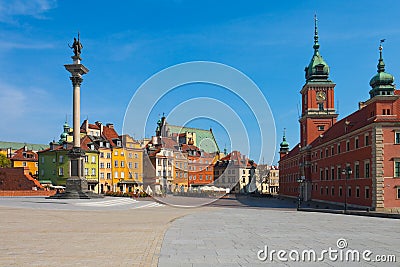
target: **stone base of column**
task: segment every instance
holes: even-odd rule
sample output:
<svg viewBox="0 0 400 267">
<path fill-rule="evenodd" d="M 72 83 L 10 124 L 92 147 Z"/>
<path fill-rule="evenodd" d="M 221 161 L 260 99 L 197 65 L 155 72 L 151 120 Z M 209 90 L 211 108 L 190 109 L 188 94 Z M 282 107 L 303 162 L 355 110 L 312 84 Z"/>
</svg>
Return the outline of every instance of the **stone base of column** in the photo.
<svg viewBox="0 0 400 267">
<path fill-rule="evenodd" d="M 103 198 L 103 196 L 92 192 L 92 191 L 87 190 L 87 181 L 86 179 L 78 178 L 72 178 L 72 177 L 67 179 L 66 184 L 66 188 L 65 192 L 58 193 L 52 196 L 51 196 L 47 198 L 54 199 L 84 199 L 99 198 Z"/>
</svg>

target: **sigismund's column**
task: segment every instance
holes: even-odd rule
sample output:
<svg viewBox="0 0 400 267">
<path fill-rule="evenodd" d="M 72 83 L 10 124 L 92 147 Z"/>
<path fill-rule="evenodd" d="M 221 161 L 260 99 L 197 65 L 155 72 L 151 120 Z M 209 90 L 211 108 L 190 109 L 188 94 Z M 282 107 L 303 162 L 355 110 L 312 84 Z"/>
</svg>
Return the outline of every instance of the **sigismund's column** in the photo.
<svg viewBox="0 0 400 267">
<path fill-rule="evenodd" d="M 78 39 L 74 38 L 74 43 L 70 48 L 74 50 L 74 56 L 70 57 L 73 59 L 73 64 L 68 64 L 64 65 L 67 71 L 71 73 L 70 81 L 72 81 L 73 89 L 73 148 L 68 153 L 70 160 L 70 176 L 66 182 L 66 188 L 65 192 L 54 195 L 53 198 L 89 198 L 102 197 L 88 190 L 87 181 L 84 174 L 84 166 L 85 152 L 81 149 L 80 142 L 80 87 L 83 80 L 82 75 L 87 74 L 89 71 L 84 65 L 80 63 L 81 59 L 80 54 L 83 47 L 79 39 L 79 32 L 78 34 Z"/>
</svg>

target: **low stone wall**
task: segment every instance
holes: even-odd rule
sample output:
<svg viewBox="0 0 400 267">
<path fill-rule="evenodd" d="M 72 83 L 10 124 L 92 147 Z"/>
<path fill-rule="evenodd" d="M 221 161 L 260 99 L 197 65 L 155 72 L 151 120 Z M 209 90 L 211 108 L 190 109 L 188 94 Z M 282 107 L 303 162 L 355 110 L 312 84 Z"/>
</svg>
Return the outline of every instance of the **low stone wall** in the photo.
<svg viewBox="0 0 400 267">
<path fill-rule="evenodd" d="M 51 196 L 55 194 L 57 192 L 54 190 L 47 191 L 45 190 L 19 190 L 15 191 L 9 190 L 3 190 L 5 191 L 0 191 L 0 197 L 4 197 L 23 196 Z"/>
</svg>

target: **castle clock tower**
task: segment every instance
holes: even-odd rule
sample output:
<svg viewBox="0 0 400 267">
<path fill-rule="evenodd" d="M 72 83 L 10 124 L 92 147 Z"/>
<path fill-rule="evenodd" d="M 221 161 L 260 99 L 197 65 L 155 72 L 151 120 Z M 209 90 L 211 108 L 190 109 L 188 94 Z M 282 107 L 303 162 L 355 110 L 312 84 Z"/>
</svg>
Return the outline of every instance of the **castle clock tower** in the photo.
<svg viewBox="0 0 400 267">
<path fill-rule="evenodd" d="M 317 18 L 315 15 L 314 19 L 315 23 L 314 47 L 314 53 L 310 63 L 305 69 L 305 74 L 306 82 L 301 91 L 300 92 L 302 96 L 302 114 L 299 120 L 300 124 L 300 143 L 302 147 L 306 147 L 308 145 L 314 140 L 321 135 L 335 123 L 338 115 L 335 110 L 334 103 L 334 90 L 335 84 L 329 78 L 329 67 L 322 57 L 319 52 Z"/>
</svg>

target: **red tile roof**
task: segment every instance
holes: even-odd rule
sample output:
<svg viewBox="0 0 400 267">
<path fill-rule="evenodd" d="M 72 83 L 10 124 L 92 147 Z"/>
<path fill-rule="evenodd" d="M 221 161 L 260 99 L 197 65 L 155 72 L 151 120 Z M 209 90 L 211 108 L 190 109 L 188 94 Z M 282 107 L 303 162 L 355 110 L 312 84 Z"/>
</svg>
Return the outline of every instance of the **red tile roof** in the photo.
<svg viewBox="0 0 400 267">
<path fill-rule="evenodd" d="M 197 146 L 185 144 L 182 144 L 182 150 L 185 151 L 191 150 L 196 151 L 200 151 L 200 150 Z"/>
<path fill-rule="evenodd" d="M 90 130 L 91 129 L 100 130 L 100 127 L 98 125 L 94 124 L 88 124 Z"/>
<path fill-rule="evenodd" d="M 364 107 L 364 108 L 360 109 L 346 117 L 337 122 L 331 127 L 324 132 L 321 137 L 316 138 L 312 143 L 311 141 L 311 146 L 314 147 L 319 145 L 325 143 L 351 132 L 361 128 L 373 122 L 372 120 L 368 120 L 370 114 L 368 108 Z"/>
<path fill-rule="evenodd" d="M 252 166 L 252 165 L 256 167 L 257 165 L 255 162 L 250 160 L 246 157 L 243 160 L 243 156 L 240 151 L 232 151 L 232 152 L 228 154 L 228 155 L 221 159 L 221 161 L 227 161 L 232 160 L 234 165 L 242 166 L 246 166 L 248 167 Z"/>
<path fill-rule="evenodd" d="M 112 146 L 116 146 L 116 145 L 113 141 L 113 139 L 115 139 L 119 138 L 119 136 L 117 132 L 116 132 L 114 128 L 106 127 L 108 126 L 103 126 L 103 132 L 101 134 L 109 141 Z"/>
<path fill-rule="evenodd" d="M 92 143 L 92 140 L 88 137 L 90 136 L 86 135 L 82 138 L 81 139 L 81 145 L 80 145 L 82 150 L 87 151 L 91 150 L 89 146 L 90 143 Z"/>
<path fill-rule="evenodd" d="M 178 145 L 179 146 L 177 142 L 171 138 L 166 137 L 162 137 L 161 139 L 161 143 L 163 147 L 171 149 L 177 149 Z"/>
<path fill-rule="evenodd" d="M 27 150 L 25 151 L 24 147 L 21 148 L 15 151 L 13 155 L 10 159 L 11 160 L 31 161 L 38 161 L 38 157 L 37 153 L 36 153 L 31 150 Z"/>
</svg>

